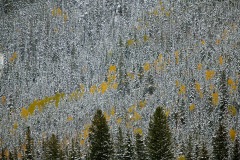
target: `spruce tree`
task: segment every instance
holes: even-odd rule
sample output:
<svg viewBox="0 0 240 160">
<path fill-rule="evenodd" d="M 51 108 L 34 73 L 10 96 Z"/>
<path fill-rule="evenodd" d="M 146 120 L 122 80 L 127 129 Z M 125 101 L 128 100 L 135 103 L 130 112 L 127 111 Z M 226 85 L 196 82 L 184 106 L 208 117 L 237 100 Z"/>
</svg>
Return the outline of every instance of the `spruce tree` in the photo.
<svg viewBox="0 0 240 160">
<path fill-rule="evenodd" d="M 138 160 L 146 160 L 147 158 L 145 146 L 143 139 L 143 138 L 140 134 L 136 134 L 135 137 L 135 150 L 136 156 L 134 157 Z"/>
<path fill-rule="evenodd" d="M 104 116 L 101 110 L 98 109 L 95 114 L 92 121 L 92 124 L 89 129 L 89 133 L 90 151 L 90 155 L 89 155 L 91 160 L 109 160 L 111 157 L 113 152 L 111 139 L 110 137 L 109 128 L 107 124 L 106 118 Z"/>
<path fill-rule="evenodd" d="M 220 97 L 219 110 L 220 108 L 219 115 L 219 120 L 222 121 L 224 117 L 224 115 L 228 106 L 228 100 L 229 98 L 227 84 L 227 80 L 225 71 L 223 71 L 220 78 L 220 89 L 219 87 L 220 93 Z"/>
<path fill-rule="evenodd" d="M 209 157 L 207 148 L 205 144 L 203 144 L 201 149 L 200 154 L 199 160 L 209 160 Z"/>
<path fill-rule="evenodd" d="M 60 156 L 60 147 L 58 139 L 56 135 L 54 134 L 53 133 L 47 144 L 48 151 L 47 155 L 47 159 L 55 160 L 63 158 L 61 157 Z"/>
<path fill-rule="evenodd" d="M 119 127 L 118 130 L 117 140 L 116 147 L 116 160 L 122 160 L 124 156 L 124 139 L 121 127 Z"/>
<path fill-rule="evenodd" d="M 33 147 L 33 140 L 31 136 L 31 134 L 30 127 L 27 127 L 26 138 L 26 145 L 25 158 L 24 159 L 30 160 L 34 159 L 34 157 L 33 152 L 34 154 Z"/>
<path fill-rule="evenodd" d="M 155 112 L 151 118 L 149 124 L 149 129 L 147 139 L 147 143 L 149 155 L 150 159 L 155 160 L 167 159 L 169 160 L 173 159 L 172 147 L 171 136 L 171 132 L 169 127 L 168 124 L 166 115 L 165 115 L 162 107 L 157 107 Z"/>
<path fill-rule="evenodd" d="M 225 128 L 223 124 L 221 122 L 218 129 L 219 130 L 217 130 L 214 138 L 213 139 L 213 159 L 216 160 L 226 160 L 228 157 L 228 142 L 227 133 Z"/>
<path fill-rule="evenodd" d="M 192 137 L 190 136 L 188 140 L 187 145 L 185 149 L 185 153 L 186 157 L 187 160 L 192 160 L 193 158 L 193 148 L 192 141 Z"/>
<path fill-rule="evenodd" d="M 240 148 L 239 141 L 236 137 L 234 144 L 233 153 L 232 160 L 240 160 Z"/>
<path fill-rule="evenodd" d="M 134 149 L 131 138 L 130 134 L 128 131 L 126 138 L 125 149 L 124 154 L 124 158 L 122 159 L 127 160 L 133 160 L 134 158 Z"/>
</svg>

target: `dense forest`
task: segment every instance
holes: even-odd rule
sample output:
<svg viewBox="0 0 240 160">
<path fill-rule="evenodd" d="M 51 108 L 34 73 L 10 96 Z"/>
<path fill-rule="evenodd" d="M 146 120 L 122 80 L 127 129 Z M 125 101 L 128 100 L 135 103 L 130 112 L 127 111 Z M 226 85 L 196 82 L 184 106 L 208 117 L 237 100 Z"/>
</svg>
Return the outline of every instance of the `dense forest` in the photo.
<svg viewBox="0 0 240 160">
<path fill-rule="evenodd" d="M 212 159 L 216 160 L 231 159 L 239 159 L 239 141 L 240 121 L 239 117 L 240 103 L 240 85 L 239 81 L 240 73 L 240 18 L 239 14 L 240 4 L 239 0 L 150 0 L 70 0 L 2 0 L 0 4 L 0 112 L 0 137 L 1 159 L 158 159 L 192 159 L 197 160 Z"/>
</svg>

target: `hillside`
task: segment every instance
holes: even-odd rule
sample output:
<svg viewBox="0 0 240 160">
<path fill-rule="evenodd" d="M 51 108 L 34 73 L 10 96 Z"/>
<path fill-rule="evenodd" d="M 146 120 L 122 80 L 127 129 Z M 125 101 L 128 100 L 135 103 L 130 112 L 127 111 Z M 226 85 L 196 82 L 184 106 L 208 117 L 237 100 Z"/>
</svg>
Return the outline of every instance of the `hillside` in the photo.
<svg viewBox="0 0 240 160">
<path fill-rule="evenodd" d="M 31 127 L 33 138 L 39 140 L 54 133 L 60 135 L 60 139 L 80 136 L 83 148 L 87 146 L 88 129 L 96 109 L 102 109 L 107 120 L 113 135 L 117 134 L 116 129 L 121 125 L 125 132 L 130 129 L 134 134 L 139 133 L 146 135 L 150 116 L 158 106 L 163 106 L 173 135 L 175 149 L 173 154 L 177 156 L 181 151 L 181 145 L 185 144 L 190 137 L 194 137 L 194 143 L 205 143 L 210 153 L 213 149 L 211 145 L 214 133 L 217 128 L 222 104 L 224 103 L 224 115 L 227 132 L 234 130 L 239 135 L 239 127 L 240 91 L 239 87 L 240 65 L 240 30 L 239 3 L 232 1 L 200 0 L 196 1 L 187 0 L 177 1 L 154 1 L 134 0 L 130 2 L 126 0 L 104 1 L 87 0 L 61 1 L 42 1 L 27 4 L 23 7 L 4 14 L 0 19 L 0 53 L 4 55 L 4 61 L 0 83 L 1 87 L 1 117 L 0 122 L 2 147 L 10 148 L 16 146 L 23 135 L 27 126 Z"/>
</svg>

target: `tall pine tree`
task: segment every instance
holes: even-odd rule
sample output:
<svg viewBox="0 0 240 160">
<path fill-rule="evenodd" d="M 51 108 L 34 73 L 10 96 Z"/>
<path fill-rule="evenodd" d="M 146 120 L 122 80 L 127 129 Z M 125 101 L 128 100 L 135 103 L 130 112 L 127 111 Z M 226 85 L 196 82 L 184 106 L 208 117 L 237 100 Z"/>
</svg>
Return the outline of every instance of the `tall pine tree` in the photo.
<svg viewBox="0 0 240 160">
<path fill-rule="evenodd" d="M 232 160 L 240 160 L 240 149 L 239 140 L 236 138 L 234 143 L 233 152 Z"/>
<path fill-rule="evenodd" d="M 89 133 L 90 151 L 90 155 L 89 155 L 91 160 L 107 160 L 111 159 L 112 155 L 113 152 L 111 139 L 109 131 L 109 127 L 108 127 L 106 119 L 103 114 L 101 110 L 98 109 L 95 114 L 93 118 L 91 127 L 89 129 Z"/>
<path fill-rule="evenodd" d="M 117 140 L 116 147 L 116 160 L 122 160 L 124 155 L 124 139 L 121 127 L 119 127 L 118 130 Z"/>
<path fill-rule="evenodd" d="M 143 137 L 139 134 L 137 133 L 135 136 L 135 155 L 136 153 L 135 158 L 138 160 L 146 160 L 147 158 L 145 146 L 143 139 Z"/>
<path fill-rule="evenodd" d="M 133 160 L 134 158 L 134 148 L 132 142 L 130 133 L 128 131 L 126 138 L 125 147 L 124 158 L 122 159 L 127 160 Z"/>
<path fill-rule="evenodd" d="M 159 160 L 166 159 L 170 160 L 173 159 L 172 146 L 171 137 L 171 133 L 170 129 L 168 125 L 167 118 L 164 112 L 162 107 L 157 107 L 153 117 L 151 117 L 149 124 L 149 129 L 147 139 L 147 143 L 149 155 L 150 159 L 155 160 Z"/>
<path fill-rule="evenodd" d="M 30 160 L 34 159 L 34 155 L 33 144 L 33 137 L 32 139 L 31 134 L 30 127 L 27 127 L 26 136 L 26 146 L 25 155 L 24 159 Z"/>
<path fill-rule="evenodd" d="M 214 138 L 213 139 L 213 159 L 216 160 L 224 160 L 228 159 L 228 142 L 227 133 L 225 127 L 221 122 L 218 129 L 219 130 L 217 130 Z"/>
</svg>

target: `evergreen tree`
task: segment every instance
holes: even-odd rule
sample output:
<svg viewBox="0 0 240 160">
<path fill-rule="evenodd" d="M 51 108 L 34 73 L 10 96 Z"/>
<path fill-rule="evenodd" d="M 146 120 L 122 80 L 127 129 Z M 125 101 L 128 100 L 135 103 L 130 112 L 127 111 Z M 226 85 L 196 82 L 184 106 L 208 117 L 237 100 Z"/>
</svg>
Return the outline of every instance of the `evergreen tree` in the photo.
<svg viewBox="0 0 240 160">
<path fill-rule="evenodd" d="M 239 141 L 236 137 L 234 144 L 233 153 L 232 160 L 240 160 L 240 148 Z"/>
<path fill-rule="evenodd" d="M 202 148 L 201 148 L 199 160 L 209 160 L 209 157 L 207 148 L 205 144 L 203 144 Z"/>
<path fill-rule="evenodd" d="M 47 155 L 47 159 L 55 160 L 60 159 L 62 159 L 62 157 L 60 157 L 60 149 L 61 151 L 58 139 L 56 135 L 54 134 L 53 133 L 47 144 L 48 151 Z"/>
<path fill-rule="evenodd" d="M 116 159 L 118 160 L 122 160 L 124 156 L 124 139 L 121 127 L 119 127 L 118 130 L 117 140 L 116 149 Z"/>
<path fill-rule="evenodd" d="M 214 138 L 213 139 L 213 156 L 214 160 L 226 160 L 228 157 L 228 149 L 227 134 L 226 130 L 223 124 L 221 122 L 218 129 L 219 130 L 217 130 Z"/>
<path fill-rule="evenodd" d="M 33 147 L 33 140 L 31 136 L 31 134 L 30 127 L 27 127 L 26 138 L 26 145 L 25 158 L 24 159 L 30 160 L 34 159 L 34 155 L 33 152 L 34 154 Z"/>
<path fill-rule="evenodd" d="M 131 137 L 128 131 L 126 138 L 126 141 L 124 154 L 124 158 L 122 159 L 127 160 L 133 160 L 134 158 L 134 148 L 132 142 Z"/>
<path fill-rule="evenodd" d="M 220 99 L 219 108 L 220 109 L 219 116 L 219 117 L 220 122 L 223 118 L 226 110 L 228 106 L 228 100 L 229 98 L 227 84 L 227 80 L 225 71 L 223 71 L 220 78 L 220 89 L 219 89 L 221 93 L 220 95 Z"/>
<path fill-rule="evenodd" d="M 135 143 L 135 149 L 136 157 L 134 157 L 138 160 L 146 160 L 147 158 L 145 147 L 144 140 L 143 142 L 143 138 L 140 134 L 136 134 L 135 139 L 136 140 Z"/>
<path fill-rule="evenodd" d="M 153 116 L 154 117 L 151 117 L 149 124 L 149 129 L 147 139 L 148 142 L 147 143 L 149 155 L 150 159 L 154 160 L 169 159 L 167 160 L 173 159 L 172 147 L 171 140 L 171 135 L 170 128 L 169 128 L 166 115 L 165 115 L 162 107 L 157 107 L 157 108 Z"/>
<path fill-rule="evenodd" d="M 107 160 L 111 158 L 113 152 L 111 138 L 110 139 L 109 127 L 108 127 L 106 119 L 103 114 L 101 110 L 98 109 L 96 112 L 92 121 L 92 124 L 90 128 L 89 129 L 89 133 L 90 151 L 90 155 L 89 155 L 91 160 Z"/>
<path fill-rule="evenodd" d="M 193 158 L 193 154 L 192 156 L 193 152 L 192 138 L 191 135 L 188 140 L 187 145 L 185 151 L 186 159 L 188 160 L 192 160 Z"/>
</svg>

